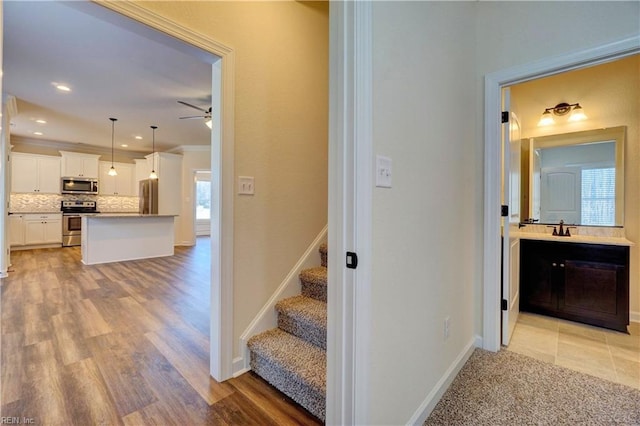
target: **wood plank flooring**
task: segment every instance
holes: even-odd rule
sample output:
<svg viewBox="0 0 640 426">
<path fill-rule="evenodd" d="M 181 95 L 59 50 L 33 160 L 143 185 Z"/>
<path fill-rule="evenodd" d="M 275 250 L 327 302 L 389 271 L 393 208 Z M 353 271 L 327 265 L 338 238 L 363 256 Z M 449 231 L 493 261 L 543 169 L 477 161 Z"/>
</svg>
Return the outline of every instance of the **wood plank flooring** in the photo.
<svg viewBox="0 0 640 426">
<path fill-rule="evenodd" d="M 0 416 L 31 420 L 34 425 L 249 425 L 322 424 L 317 419 L 251 372 L 221 384 L 209 377 L 209 276 L 210 255 L 208 238 L 199 238 L 195 247 L 176 247 L 176 254 L 172 257 L 89 266 L 81 264 L 79 247 L 17 251 L 11 253 L 12 268 L 9 277 L 0 280 L 1 296 L 1 395 Z"/>
</svg>

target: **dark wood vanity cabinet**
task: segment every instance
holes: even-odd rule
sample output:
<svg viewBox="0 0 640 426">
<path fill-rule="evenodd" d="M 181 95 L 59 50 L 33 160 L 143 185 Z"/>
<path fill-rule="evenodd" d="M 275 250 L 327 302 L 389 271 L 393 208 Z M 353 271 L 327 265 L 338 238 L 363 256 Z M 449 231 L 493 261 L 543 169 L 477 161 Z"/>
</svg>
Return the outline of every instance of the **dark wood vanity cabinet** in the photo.
<svg viewBox="0 0 640 426">
<path fill-rule="evenodd" d="M 625 246 L 530 240 L 521 240 L 520 310 L 543 314 L 626 332 L 629 321 L 629 248 Z"/>
</svg>

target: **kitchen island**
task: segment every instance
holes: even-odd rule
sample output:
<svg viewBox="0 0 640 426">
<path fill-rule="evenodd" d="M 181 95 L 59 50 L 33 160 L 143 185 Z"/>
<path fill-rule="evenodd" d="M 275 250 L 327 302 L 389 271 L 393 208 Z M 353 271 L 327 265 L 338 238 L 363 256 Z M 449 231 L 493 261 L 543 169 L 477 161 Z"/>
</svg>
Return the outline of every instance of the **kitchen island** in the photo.
<svg viewBox="0 0 640 426">
<path fill-rule="evenodd" d="M 131 213 L 105 214 L 87 215 L 82 217 L 81 246 L 82 262 L 87 265 L 168 256 L 174 255 L 174 215 L 147 215 Z"/>
</svg>

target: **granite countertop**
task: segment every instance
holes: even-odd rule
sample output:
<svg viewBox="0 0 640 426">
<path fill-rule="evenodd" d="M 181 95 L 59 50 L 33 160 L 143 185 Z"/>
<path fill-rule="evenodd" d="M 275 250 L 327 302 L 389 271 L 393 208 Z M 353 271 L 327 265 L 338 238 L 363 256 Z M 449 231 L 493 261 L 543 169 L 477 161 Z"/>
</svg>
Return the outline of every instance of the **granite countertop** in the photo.
<svg viewBox="0 0 640 426">
<path fill-rule="evenodd" d="M 59 210 L 55 211 L 56 210 L 44 210 L 42 211 L 11 211 L 7 214 L 12 215 L 35 214 L 61 214 L 63 213 Z"/>
<path fill-rule="evenodd" d="M 535 240 L 552 241 L 575 243 L 602 244 L 607 245 L 632 246 L 636 244 L 631 241 L 622 237 L 599 236 L 583 235 L 572 235 L 568 237 L 554 236 L 549 233 L 523 232 L 511 231 L 509 234 L 510 238 L 515 238 Z"/>
<path fill-rule="evenodd" d="M 178 215 L 162 214 L 143 214 L 132 212 L 126 213 L 109 213 L 89 214 L 85 214 L 86 217 L 95 218 L 118 218 L 147 217 L 174 217 Z"/>
</svg>

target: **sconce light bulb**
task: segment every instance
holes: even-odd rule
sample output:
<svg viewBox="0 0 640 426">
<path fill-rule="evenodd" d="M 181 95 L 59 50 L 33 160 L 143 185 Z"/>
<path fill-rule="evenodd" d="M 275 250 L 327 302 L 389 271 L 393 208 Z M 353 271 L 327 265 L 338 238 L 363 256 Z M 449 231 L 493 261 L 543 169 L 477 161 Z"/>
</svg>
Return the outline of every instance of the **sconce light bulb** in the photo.
<svg viewBox="0 0 640 426">
<path fill-rule="evenodd" d="M 546 126 L 554 124 L 554 120 L 550 111 L 549 110 L 545 110 L 542 115 L 540 120 L 538 124 L 538 126 Z"/>
</svg>

